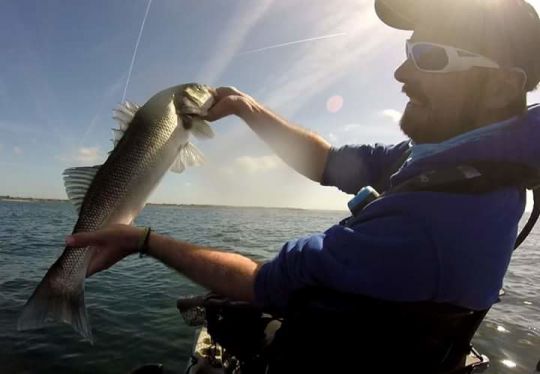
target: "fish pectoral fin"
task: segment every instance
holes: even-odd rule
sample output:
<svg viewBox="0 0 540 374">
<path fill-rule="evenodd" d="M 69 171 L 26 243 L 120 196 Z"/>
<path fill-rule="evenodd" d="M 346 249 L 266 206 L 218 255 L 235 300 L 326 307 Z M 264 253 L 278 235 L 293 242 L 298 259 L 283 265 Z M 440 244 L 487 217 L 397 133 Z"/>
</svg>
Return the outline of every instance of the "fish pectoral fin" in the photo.
<svg viewBox="0 0 540 374">
<path fill-rule="evenodd" d="M 199 117 L 192 117 L 191 127 L 190 131 L 196 138 L 201 139 L 209 139 L 214 137 L 214 132 L 210 126 L 208 121 L 204 120 Z"/>
<path fill-rule="evenodd" d="M 79 213 L 85 196 L 95 176 L 101 165 L 95 165 L 97 166 L 85 167 L 75 167 L 64 170 L 63 175 L 65 189 L 68 197 Z"/>
<path fill-rule="evenodd" d="M 199 166 L 205 163 L 205 158 L 201 151 L 193 144 L 189 141 L 180 151 L 178 157 L 185 166 Z"/>
<path fill-rule="evenodd" d="M 181 173 L 184 171 L 187 166 L 198 166 L 202 165 L 205 161 L 204 155 L 202 153 L 196 146 L 189 142 L 184 146 L 183 146 L 177 156 L 170 169 L 172 172 Z"/>
<path fill-rule="evenodd" d="M 177 157 L 173 163 L 170 169 L 170 171 L 181 174 L 185 169 L 185 166 L 180 159 L 180 157 Z"/>
</svg>

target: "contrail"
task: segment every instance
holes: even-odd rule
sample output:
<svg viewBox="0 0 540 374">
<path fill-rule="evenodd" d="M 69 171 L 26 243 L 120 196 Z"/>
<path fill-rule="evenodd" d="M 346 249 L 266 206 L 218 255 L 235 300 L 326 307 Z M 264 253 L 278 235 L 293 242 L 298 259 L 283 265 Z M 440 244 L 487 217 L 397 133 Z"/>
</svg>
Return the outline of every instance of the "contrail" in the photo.
<svg viewBox="0 0 540 374">
<path fill-rule="evenodd" d="M 345 33 L 335 33 L 321 36 L 304 39 L 283 43 L 268 46 L 260 48 L 240 52 L 237 56 L 245 55 L 254 53 L 282 47 L 298 44 L 315 41 L 343 36 L 348 35 Z"/>
<path fill-rule="evenodd" d="M 139 33 L 134 50 L 130 65 L 126 82 L 124 89 L 122 98 L 121 102 L 125 102 L 124 101 L 126 97 L 127 90 L 132 72 L 137 52 L 143 31 L 146 20 L 149 12 L 152 1 L 153 0 L 148 0 L 148 1 L 145 14 L 143 18 Z"/>
</svg>

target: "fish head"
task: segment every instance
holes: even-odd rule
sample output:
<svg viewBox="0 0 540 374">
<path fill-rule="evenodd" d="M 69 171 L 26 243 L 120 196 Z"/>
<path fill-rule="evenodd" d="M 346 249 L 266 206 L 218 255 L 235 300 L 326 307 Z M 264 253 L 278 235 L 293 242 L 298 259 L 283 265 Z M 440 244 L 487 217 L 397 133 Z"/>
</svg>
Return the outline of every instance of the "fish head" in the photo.
<svg viewBox="0 0 540 374">
<path fill-rule="evenodd" d="M 209 87 L 205 85 L 196 83 L 191 83 L 174 87 L 174 103 L 176 110 L 176 112 L 183 125 L 186 130 L 190 130 L 193 117 L 205 117 L 207 114 L 209 109 L 214 103 L 214 98 Z"/>
<path fill-rule="evenodd" d="M 193 83 L 182 85 L 175 91 L 175 106 L 184 114 L 203 116 L 205 116 L 214 102 L 214 98 L 211 92 L 210 87 L 202 84 Z"/>
</svg>

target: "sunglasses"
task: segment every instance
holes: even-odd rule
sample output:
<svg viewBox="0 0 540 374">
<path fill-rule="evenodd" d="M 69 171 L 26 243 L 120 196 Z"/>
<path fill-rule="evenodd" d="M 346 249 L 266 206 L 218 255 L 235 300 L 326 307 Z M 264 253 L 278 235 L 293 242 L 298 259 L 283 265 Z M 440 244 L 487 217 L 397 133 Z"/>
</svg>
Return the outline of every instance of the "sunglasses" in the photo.
<svg viewBox="0 0 540 374">
<path fill-rule="evenodd" d="M 406 40 L 406 52 L 407 58 L 411 60 L 417 69 L 424 72 L 435 73 L 442 73 L 466 71 L 474 67 L 501 69 L 500 65 L 494 61 L 484 56 L 466 50 L 445 45 L 425 42 L 413 42 Z M 514 67 L 509 70 L 517 72 L 523 76 L 523 89 L 525 89 L 528 77 L 525 71 L 522 68 Z"/>
<path fill-rule="evenodd" d="M 466 50 L 444 45 L 425 42 L 413 42 L 406 40 L 406 52 L 407 56 L 414 64 L 417 69 L 421 71 L 433 73 L 441 73 L 465 71 L 473 67 L 479 67 L 500 69 L 500 65 L 488 58 Z"/>
</svg>

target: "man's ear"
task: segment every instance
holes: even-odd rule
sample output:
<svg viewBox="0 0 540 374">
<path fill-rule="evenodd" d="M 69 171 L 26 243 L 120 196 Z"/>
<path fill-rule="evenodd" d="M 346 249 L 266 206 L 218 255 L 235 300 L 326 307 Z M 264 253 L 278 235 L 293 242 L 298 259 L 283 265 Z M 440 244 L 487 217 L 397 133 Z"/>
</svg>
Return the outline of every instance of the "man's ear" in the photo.
<svg viewBox="0 0 540 374">
<path fill-rule="evenodd" d="M 503 109 L 525 96 L 526 94 L 525 88 L 526 84 L 526 75 L 523 71 L 515 69 L 490 69 L 485 88 L 486 105 L 491 109 L 496 110 Z"/>
</svg>

